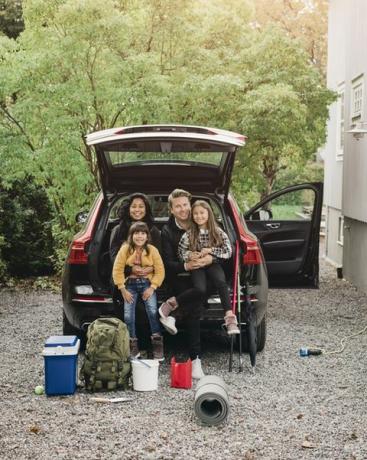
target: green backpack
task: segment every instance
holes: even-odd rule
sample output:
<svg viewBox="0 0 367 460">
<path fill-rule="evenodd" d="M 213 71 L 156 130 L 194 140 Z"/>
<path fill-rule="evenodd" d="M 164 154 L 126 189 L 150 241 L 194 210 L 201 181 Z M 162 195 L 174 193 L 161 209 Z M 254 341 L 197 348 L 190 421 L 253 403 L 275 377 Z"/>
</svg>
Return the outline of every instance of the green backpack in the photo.
<svg viewBox="0 0 367 460">
<path fill-rule="evenodd" d="M 85 388 L 90 391 L 127 389 L 129 386 L 129 380 L 131 373 L 131 365 L 129 361 L 130 350 L 129 341 L 129 333 L 126 324 L 116 318 L 99 318 L 89 325 L 87 333 L 87 343 L 85 353 L 85 358 L 80 373 L 80 377 L 85 383 Z"/>
</svg>

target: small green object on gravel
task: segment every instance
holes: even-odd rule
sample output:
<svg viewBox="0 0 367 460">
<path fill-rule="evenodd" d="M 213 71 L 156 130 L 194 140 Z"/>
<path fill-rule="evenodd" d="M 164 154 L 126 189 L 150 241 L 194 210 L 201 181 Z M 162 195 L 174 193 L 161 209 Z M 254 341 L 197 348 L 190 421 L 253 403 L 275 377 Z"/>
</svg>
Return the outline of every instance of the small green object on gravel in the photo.
<svg viewBox="0 0 367 460">
<path fill-rule="evenodd" d="M 39 385 L 35 387 L 34 392 L 36 395 L 40 395 L 44 394 L 44 387 L 41 385 Z"/>
</svg>

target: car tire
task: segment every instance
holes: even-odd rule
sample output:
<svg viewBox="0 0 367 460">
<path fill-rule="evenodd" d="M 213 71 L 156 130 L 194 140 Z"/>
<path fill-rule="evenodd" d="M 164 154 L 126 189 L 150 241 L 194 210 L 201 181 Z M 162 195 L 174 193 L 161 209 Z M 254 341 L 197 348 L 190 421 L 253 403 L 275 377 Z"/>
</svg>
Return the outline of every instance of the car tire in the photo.
<svg viewBox="0 0 367 460">
<path fill-rule="evenodd" d="M 86 343 L 86 339 L 85 334 L 84 334 L 72 325 L 70 323 L 64 311 L 63 312 L 63 335 L 76 335 L 80 340 L 80 351 L 86 350 L 85 349 Z"/>
<path fill-rule="evenodd" d="M 266 341 L 266 335 L 267 331 L 266 324 L 266 316 L 265 314 L 260 324 L 256 328 L 256 348 L 257 352 L 263 351 Z M 250 348 L 249 339 L 248 335 L 247 328 L 242 329 L 242 351 L 248 353 L 250 352 Z M 236 344 L 236 348 L 239 349 L 239 340 L 237 336 Z"/>
<path fill-rule="evenodd" d="M 257 327 L 257 352 L 261 352 L 264 349 L 266 341 L 267 326 L 266 323 L 266 315 L 264 315 L 263 319 Z"/>
</svg>

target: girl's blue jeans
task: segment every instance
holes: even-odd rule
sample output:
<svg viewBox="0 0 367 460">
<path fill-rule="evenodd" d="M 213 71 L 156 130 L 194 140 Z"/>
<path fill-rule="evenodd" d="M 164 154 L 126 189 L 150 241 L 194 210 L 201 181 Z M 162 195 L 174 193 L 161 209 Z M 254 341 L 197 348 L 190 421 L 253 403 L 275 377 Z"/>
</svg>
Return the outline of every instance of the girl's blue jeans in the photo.
<svg viewBox="0 0 367 460">
<path fill-rule="evenodd" d="M 146 289 L 150 287 L 150 281 L 145 278 L 129 278 L 126 284 L 126 288 L 133 296 L 133 301 L 130 303 L 124 301 L 124 319 L 129 331 L 130 337 L 132 338 L 136 338 L 135 313 L 137 300 L 139 295 L 141 296 Z M 144 303 L 152 334 L 160 333 L 161 331 L 160 324 L 158 320 L 157 309 L 158 311 L 156 291 L 154 291 L 150 298 L 146 300 L 143 300 Z"/>
</svg>

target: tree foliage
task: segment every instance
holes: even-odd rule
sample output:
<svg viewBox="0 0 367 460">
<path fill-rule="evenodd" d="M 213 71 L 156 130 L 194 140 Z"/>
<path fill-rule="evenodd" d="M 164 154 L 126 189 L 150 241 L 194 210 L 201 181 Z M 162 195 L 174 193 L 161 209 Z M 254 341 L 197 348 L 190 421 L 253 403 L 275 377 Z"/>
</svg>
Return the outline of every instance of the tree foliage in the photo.
<svg viewBox="0 0 367 460">
<path fill-rule="evenodd" d="M 319 74 L 298 42 L 277 28 L 253 28 L 255 9 L 252 1 L 231 0 L 93 0 L 27 0 L 23 4 L 25 29 L 17 41 L 0 38 L 0 158 L 3 165 L 5 185 L 30 173 L 38 185 L 45 188 L 54 210 L 54 237 L 62 255 L 75 228 L 74 215 L 78 210 L 88 208 L 98 187 L 98 169 L 93 153 L 83 138 L 88 132 L 120 125 L 169 122 L 217 126 L 245 133 L 249 136 L 248 146 L 239 155 L 233 186 L 234 192 L 243 197 L 255 190 L 261 194 L 271 190 L 278 174 L 290 161 L 302 166 L 324 141 L 327 107 L 333 96 L 323 85 Z"/>
<path fill-rule="evenodd" d="M 20 33 L 24 30 L 24 24 L 22 16 L 22 0 L 0 0 L 0 31 L 4 34 L 10 38 L 17 38 Z"/>
<path fill-rule="evenodd" d="M 328 5 L 328 0 L 256 0 L 254 3 L 256 9 L 255 18 L 257 27 L 261 28 L 276 24 L 287 33 L 290 38 L 298 39 L 301 45 L 308 55 L 311 63 L 316 66 L 324 77 L 326 76 L 327 52 Z"/>
<path fill-rule="evenodd" d="M 33 178 L 29 176 L 22 180 L 16 180 L 9 189 L 0 188 L 0 209 L 1 213 L 0 230 L 0 280 L 5 273 L 1 266 L 6 267 L 6 272 L 12 276 L 35 275 L 49 274 L 52 270 L 53 239 L 51 226 L 52 222 L 52 213 L 50 205 L 44 190 L 33 183 Z"/>
</svg>

